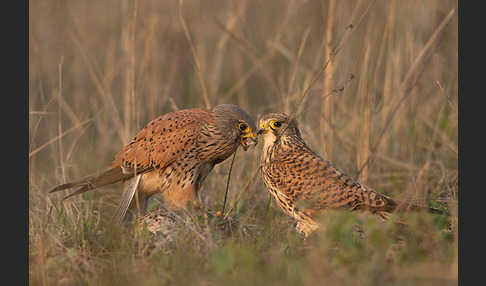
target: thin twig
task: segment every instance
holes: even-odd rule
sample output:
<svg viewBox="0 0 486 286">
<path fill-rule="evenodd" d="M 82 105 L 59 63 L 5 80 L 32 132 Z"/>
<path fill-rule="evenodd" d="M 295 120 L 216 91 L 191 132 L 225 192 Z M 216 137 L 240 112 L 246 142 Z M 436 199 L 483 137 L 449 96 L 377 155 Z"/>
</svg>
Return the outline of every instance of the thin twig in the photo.
<svg viewBox="0 0 486 286">
<path fill-rule="evenodd" d="M 295 118 L 302 105 L 312 86 L 316 84 L 318 79 L 323 75 L 328 66 L 330 62 L 334 60 L 341 50 L 346 41 L 351 33 L 361 24 L 363 20 L 370 10 L 376 1 L 376 0 L 371 2 L 367 8 L 358 20 L 356 24 L 349 24 L 346 28 L 344 33 L 338 42 L 338 44 L 332 49 L 328 59 L 325 63 L 313 77 L 308 86 L 304 90 L 299 101 L 299 103 L 293 113 L 291 113 L 289 117 L 289 121 Z M 282 134 L 286 131 L 285 131 L 280 134 Z"/>
<path fill-rule="evenodd" d="M 252 176 L 245 186 L 239 193 L 236 199 L 228 211 L 226 215 L 224 215 L 224 219 L 226 219 L 229 215 L 240 200 L 242 196 L 242 194 L 248 190 L 251 183 L 256 181 L 255 180 L 256 176 L 261 167 L 261 165 L 259 165 L 259 166 L 254 172 Z"/>
<path fill-rule="evenodd" d="M 63 84 L 62 86 L 63 80 L 63 76 L 62 78 L 63 73 L 62 68 L 64 58 L 65 57 L 61 56 L 60 62 L 58 65 L 58 98 L 59 102 L 58 107 L 58 134 L 61 135 L 62 133 L 62 119 L 61 106 L 62 96 Z M 62 176 L 63 182 L 64 183 L 66 182 L 66 178 L 64 162 L 64 157 L 63 155 L 64 153 L 62 141 L 62 137 L 60 137 L 59 140 L 59 153 L 61 169 Z M 79 125 L 79 121 L 75 123 Z"/>
<path fill-rule="evenodd" d="M 79 50 L 81 54 L 83 61 L 88 69 L 88 74 L 91 78 L 97 90 L 100 97 L 104 100 L 105 104 L 111 106 L 115 114 L 109 116 L 112 118 L 115 125 L 115 129 L 121 141 L 125 141 L 128 136 L 125 135 L 123 131 L 124 130 L 123 125 L 121 118 L 120 113 L 116 105 L 115 101 L 111 92 L 107 92 L 101 78 L 98 66 L 96 65 L 96 61 L 94 61 L 89 57 L 87 52 L 81 43 L 81 41 L 73 31 L 69 35 L 71 39 L 75 45 Z M 82 25 L 74 18 L 75 27 L 79 27 Z"/>
<path fill-rule="evenodd" d="M 210 94 L 217 94 L 219 90 L 220 84 L 222 79 L 221 74 L 223 70 L 223 62 L 227 45 L 229 41 L 229 33 L 222 33 L 216 47 L 214 60 L 212 60 L 213 65 L 211 70 L 212 70 L 208 77 L 210 85 L 208 86 Z M 241 19 L 243 13 L 245 12 L 248 5 L 248 1 L 239 1 L 235 12 L 228 15 L 225 26 L 232 31 L 238 22 L 238 19 Z"/>
<path fill-rule="evenodd" d="M 434 32 L 410 68 L 401 84 L 400 90 L 403 94 L 401 98 L 394 108 L 389 114 L 387 120 L 383 129 L 378 139 L 376 144 L 372 148 L 370 154 L 360 168 L 357 173 L 356 178 L 358 177 L 370 161 L 370 160 L 375 154 L 386 132 L 390 126 L 392 121 L 394 117 L 401 105 L 410 94 L 413 89 L 417 84 L 419 79 L 425 68 L 433 53 L 429 53 L 429 54 L 424 63 L 422 70 L 419 74 L 411 84 L 407 86 L 406 85 L 411 78 L 413 73 L 412 73 L 418 65 L 418 64 L 425 54 L 429 49 L 436 38 L 446 25 L 451 20 L 454 13 L 456 9 L 452 9 L 449 13 Z"/>
<path fill-rule="evenodd" d="M 239 149 L 237 148 L 233 154 L 233 157 L 230 165 L 230 169 L 229 169 L 227 181 L 226 188 L 223 205 L 222 212 L 223 216 L 224 214 L 227 197 L 228 192 L 229 188 L 230 179 L 233 165 L 236 155 L 236 151 Z"/>
<path fill-rule="evenodd" d="M 430 38 L 422 49 L 419 54 L 415 59 L 411 67 L 408 71 L 402 83 L 402 89 L 405 89 L 405 85 L 407 84 L 416 68 L 424 56 L 431 46 L 433 44 L 440 33 L 444 28 L 450 21 L 451 20 L 453 15 L 454 15 L 455 9 L 452 9 L 444 19 L 439 25 L 431 36 Z"/>
<path fill-rule="evenodd" d="M 206 85 L 202 76 L 201 69 L 198 57 L 191 37 L 186 23 L 182 14 L 182 10 L 183 0 L 179 0 L 179 19 L 183 28 L 185 36 L 189 43 L 195 64 L 196 71 L 199 81 L 200 82 L 203 94 L 203 98 L 207 109 L 209 109 L 211 106 L 208 96 L 208 93 Z"/>
<path fill-rule="evenodd" d="M 304 50 L 306 42 L 311 30 L 311 27 L 308 27 L 305 31 L 300 44 L 297 54 L 296 58 L 294 61 L 294 66 L 291 75 L 288 88 L 288 92 L 291 93 L 293 89 L 299 66 L 300 60 Z"/>
<path fill-rule="evenodd" d="M 80 124 L 73 127 L 59 135 L 54 138 L 53 138 L 39 147 L 36 148 L 36 149 L 29 153 L 29 158 L 31 157 L 42 150 L 49 145 L 63 137 L 71 133 L 77 129 L 90 122 L 93 119 L 88 119 Z"/>
<path fill-rule="evenodd" d="M 54 112 L 38 111 L 31 111 L 30 110 L 29 115 L 50 115 L 55 114 Z"/>
<path fill-rule="evenodd" d="M 257 51 L 257 49 L 241 37 L 240 37 L 226 27 L 217 19 L 213 20 L 217 26 L 223 31 L 229 34 L 230 37 L 245 54 L 248 55 L 254 64 L 254 66 L 249 73 L 250 74 L 258 70 L 262 72 L 263 76 L 274 90 L 275 90 L 276 94 L 281 94 L 278 86 L 274 79 L 268 73 L 263 67 L 263 63 L 273 58 L 275 54 L 276 48 L 272 47 L 265 56 L 259 58 Z M 230 91 L 234 92 L 233 87 Z M 224 95 L 228 96 L 229 92 Z M 278 37 L 278 34 L 275 36 Z"/>
</svg>

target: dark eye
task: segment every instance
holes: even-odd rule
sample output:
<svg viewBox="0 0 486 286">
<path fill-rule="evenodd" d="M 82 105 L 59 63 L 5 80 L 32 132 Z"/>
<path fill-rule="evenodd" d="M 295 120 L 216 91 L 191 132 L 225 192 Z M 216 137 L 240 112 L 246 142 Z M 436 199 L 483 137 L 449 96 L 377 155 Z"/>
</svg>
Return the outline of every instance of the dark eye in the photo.
<svg viewBox="0 0 486 286">
<path fill-rule="evenodd" d="M 270 127 L 277 128 L 281 127 L 282 123 L 279 121 L 272 121 L 270 125 L 272 126 Z"/>
<path fill-rule="evenodd" d="M 238 128 L 241 130 L 239 131 L 244 131 L 248 129 L 248 125 L 244 123 L 239 123 Z"/>
</svg>

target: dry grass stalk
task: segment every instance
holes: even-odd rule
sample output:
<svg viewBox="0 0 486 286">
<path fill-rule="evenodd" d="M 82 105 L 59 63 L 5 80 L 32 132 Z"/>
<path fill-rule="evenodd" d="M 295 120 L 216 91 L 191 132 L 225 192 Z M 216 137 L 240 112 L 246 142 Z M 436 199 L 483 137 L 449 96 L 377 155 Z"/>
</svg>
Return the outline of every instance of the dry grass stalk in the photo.
<svg viewBox="0 0 486 286">
<path fill-rule="evenodd" d="M 320 121 L 320 144 L 325 147 L 321 148 L 325 155 L 328 160 L 332 161 L 334 138 L 333 131 L 330 125 L 333 121 L 334 100 L 332 96 L 327 96 L 323 96 L 321 109 L 322 109 Z M 335 8 L 334 10 L 335 0 L 329 0 L 326 29 L 324 52 L 325 55 L 324 62 L 328 62 L 331 54 L 330 45 L 333 41 L 333 30 L 334 16 Z M 331 76 L 334 71 L 334 67 L 331 61 L 324 77 L 322 88 L 325 95 L 333 88 L 332 85 Z"/>
</svg>

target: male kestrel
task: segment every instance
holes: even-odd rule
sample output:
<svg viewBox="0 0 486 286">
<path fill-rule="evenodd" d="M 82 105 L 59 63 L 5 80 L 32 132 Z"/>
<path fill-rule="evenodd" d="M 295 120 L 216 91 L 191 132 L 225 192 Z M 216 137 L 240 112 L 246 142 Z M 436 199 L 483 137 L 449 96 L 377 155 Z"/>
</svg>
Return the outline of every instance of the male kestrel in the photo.
<svg viewBox="0 0 486 286">
<path fill-rule="evenodd" d="M 256 144 L 256 129 L 253 119 L 241 108 L 232 104 L 221 104 L 209 110 L 199 109 L 186 109 L 165 114 L 149 122 L 116 156 L 110 168 L 100 174 L 95 174 L 82 179 L 55 187 L 49 192 L 54 192 L 70 188 L 77 187 L 68 197 L 121 181 L 126 181 L 123 196 L 115 216 L 118 221 L 128 220 L 127 209 L 133 216 L 138 209 L 141 214 L 145 213 L 148 199 L 157 192 L 161 192 L 167 207 L 185 208 L 188 202 L 198 207 L 197 195 L 202 183 L 215 165 L 222 162 L 236 151 L 240 144 L 246 151 L 249 145 Z M 134 193 L 138 194 L 135 200 Z"/>
<path fill-rule="evenodd" d="M 270 113 L 260 118 L 258 134 L 263 134 L 264 140 L 263 152 L 261 162 L 261 172 L 264 183 L 282 211 L 297 221 L 296 230 L 306 237 L 319 226 L 315 219 L 315 215 L 326 209 L 367 210 L 379 215 L 384 218 L 388 217 L 391 212 L 398 210 L 399 202 L 360 184 L 347 176 L 309 148 L 302 138 L 295 120 L 290 120 L 288 115 L 281 113 Z M 442 213 L 441 211 L 412 205 L 408 206 L 408 210 L 415 210 L 428 209 L 432 212 Z"/>
</svg>

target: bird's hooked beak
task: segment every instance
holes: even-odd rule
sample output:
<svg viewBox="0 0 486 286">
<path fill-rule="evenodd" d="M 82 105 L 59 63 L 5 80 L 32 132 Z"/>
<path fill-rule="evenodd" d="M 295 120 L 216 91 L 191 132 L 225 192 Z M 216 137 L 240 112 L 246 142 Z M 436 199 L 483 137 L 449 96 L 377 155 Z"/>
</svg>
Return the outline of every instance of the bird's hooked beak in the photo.
<svg viewBox="0 0 486 286">
<path fill-rule="evenodd" d="M 257 130 L 257 135 L 261 135 L 267 133 L 269 130 L 268 124 L 267 126 L 264 122 L 261 122 L 259 128 Z"/>
<path fill-rule="evenodd" d="M 258 141 L 257 140 L 257 134 L 254 132 L 249 131 L 249 132 L 242 135 L 241 135 L 240 139 L 240 143 L 244 150 L 245 151 L 252 145 L 256 145 Z"/>
</svg>

